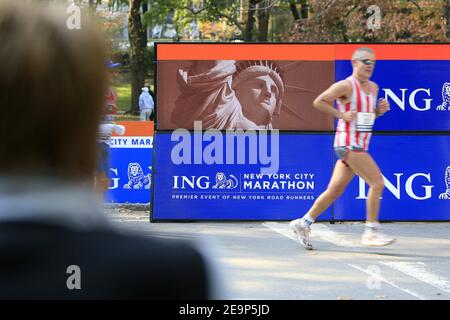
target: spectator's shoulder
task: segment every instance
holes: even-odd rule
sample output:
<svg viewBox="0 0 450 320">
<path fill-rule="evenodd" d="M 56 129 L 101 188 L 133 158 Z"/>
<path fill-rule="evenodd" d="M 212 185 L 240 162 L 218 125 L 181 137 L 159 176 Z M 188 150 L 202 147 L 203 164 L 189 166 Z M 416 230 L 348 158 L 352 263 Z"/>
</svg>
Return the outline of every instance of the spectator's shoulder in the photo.
<svg viewBox="0 0 450 320">
<path fill-rule="evenodd" d="M 97 245 L 97 260 L 103 260 L 102 264 L 108 265 L 113 277 L 118 274 L 127 281 L 130 288 L 134 287 L 151 295 L 158 293 L 160 298 L 175 299 L 205 299 L 209 297 L 209 282 L 206 261 L 200 252 L 192 245 L 183 241 L 175 240 L 166 240 L 153 237 L 129 235 L 118 232 L 107 231 L 96 233 Z"/>
<path fill-rule="evenodd" d="M 181 249 L 186 250 L 186 255 L 195 255 L 197 252 L 192 246 L 183 241 L 161 239 L 151 235 L 149 236 L 143 236 L 127 234 L 121 231 L 113 230 L 102 230 L 94 232 L 99 239 L 103 239 L 106 242 L 112 241 L 122 248 L 128 250 L 128 254 L 125 256 L 129 256 L 134 253 L 138 253 L 142 256 L 148 256 L 155 257 L 155 255 L 159 255 L 162 257 L 167 256 L 171 257 L 171 253 L 178 251 Z M 182 258 L 184 254 L 178 254 L 177 256 Z"/>
</svg>

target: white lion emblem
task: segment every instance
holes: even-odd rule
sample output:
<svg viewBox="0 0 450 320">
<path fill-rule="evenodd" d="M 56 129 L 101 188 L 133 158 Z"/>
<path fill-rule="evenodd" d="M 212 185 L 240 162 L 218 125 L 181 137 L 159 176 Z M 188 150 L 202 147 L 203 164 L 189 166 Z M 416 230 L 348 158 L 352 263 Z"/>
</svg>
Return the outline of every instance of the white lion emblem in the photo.
<svg viewBox="0 0 450 320">
<path fill-rule="evenodd" d="M 230 179 L 227 179 L 226 175 L 224 173 L 220 172 L 216 174 L 216 183 L 213 187 L 213 189 L 233 189 L 237 187 L 237 179 L 232 175 L 230 175 Z"/>
<path fill-rule="evenodd" d="M 446 200 L 450 199 L 450 167 L 449 165 L 446 169 L 445 174 L 445 180 L 446 188 L 446 192 L 442 193 L 439 195 L 439 199 L 446 199 Z"/>
<path fill-rule="evenodd" d="M 128 168 L 128 183 L 123 186 L 124 189 L 142 189 L 143 187 L 146 189 L 150 189 L 151 183 L 151 174 L 144 175 L 141 165 L 138 163 L 129 163 Z"/>
<path fill-rule="evenodd" d="M 447 82 L 443 84 L 442 91 L 442 97 L 443 101 L 442 104 L 437 107 L 437 110 L 442 111 L 449 110 L 450 112 L 450 83 Z"/>
</svg>

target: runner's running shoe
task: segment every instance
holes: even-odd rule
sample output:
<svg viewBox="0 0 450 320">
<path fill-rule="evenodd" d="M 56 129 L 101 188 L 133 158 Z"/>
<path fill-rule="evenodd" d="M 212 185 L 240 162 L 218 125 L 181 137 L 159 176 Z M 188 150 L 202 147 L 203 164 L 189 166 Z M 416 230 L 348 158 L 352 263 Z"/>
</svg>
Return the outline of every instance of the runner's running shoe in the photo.
<svg viewBox="0 0 450 320">
<path fill-rule="evenodd" d="M 373 230 L 366 230 L 362 236 L 361 241 L 362 245 L 369 246 L 384 246 L 389 245 L 395 242 L 396 240 L 397 239 L 388 236 L 379 231 Z"/>
<path fill-rule="evenodd" d="M 313 248 L 310 242 L 309 237 L 311 231 L 310 227 L 302 223 L 301 219 L 292 220 L 289 224 L 290 227 L 296 235 L 298 240 L 303 247 L 307 250 L 312 250 Z"/>
</svg>

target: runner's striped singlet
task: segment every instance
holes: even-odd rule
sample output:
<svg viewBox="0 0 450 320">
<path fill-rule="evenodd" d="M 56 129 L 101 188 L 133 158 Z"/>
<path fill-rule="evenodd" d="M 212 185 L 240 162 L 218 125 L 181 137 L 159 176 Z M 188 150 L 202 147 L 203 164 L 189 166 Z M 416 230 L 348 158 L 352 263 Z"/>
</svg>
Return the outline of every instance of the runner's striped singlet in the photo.
<svg viewBox="0 0 450 320">
<path fill-rule="evenodd" d="M 355 120 L 351 122 L 347 122 L 342 119 L 339 119 L 336 130 L 334 145 L 334 147 L 346 147 L 350 149 L 368 150 L 368 148 L 372 132 L 358 132 L 356 129 L 356 117 Z M 371 112 L 375 113 L 376 109 L 376 95 L 373 89 L 368 96 L 362 89 L 357 79 L 352 76 L 346 78 L 352 82 L 352 94 L 350 102 L 346 104 L 342 104 L 338 102 L 338 106 L 337 107 L 340 112 L 352 111 L 361 112 Z"/>
</svg>

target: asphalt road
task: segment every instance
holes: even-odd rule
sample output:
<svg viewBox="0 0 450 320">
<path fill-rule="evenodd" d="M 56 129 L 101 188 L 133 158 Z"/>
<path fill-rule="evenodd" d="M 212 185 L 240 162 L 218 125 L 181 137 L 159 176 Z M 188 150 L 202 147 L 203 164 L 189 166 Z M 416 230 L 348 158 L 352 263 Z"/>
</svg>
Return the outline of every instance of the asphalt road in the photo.
<svg viewBox="0 0 450 320">
<path fill-rule="evenodd" d="M 114 224 L 126 232 L 155 236 L 168 239 L 186 239 L 190 241 L 204 240 L 224 274 L 229 299 L 300 300 L 308 299 L 345 300 L 402 300 L 419 299 L 423 300 L 450 299 L 450 223 L 384 223 L 383 228 L 385 233 L 397 237 L 397 242 L 391 246 L 379 248 L 368 248 L 360 245 L 359 240 L 364 228 L 364 223 L 317 223 L 313 225 L 311 238 L 315 251 L 306 251 L 297 243 L 288 227 L 288 222 L 199 222 L 177 223 L 149 223 L 148 212 L 117 209 L 107 211 Z"/>
</svg>

